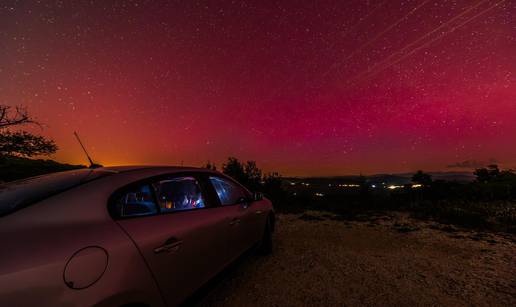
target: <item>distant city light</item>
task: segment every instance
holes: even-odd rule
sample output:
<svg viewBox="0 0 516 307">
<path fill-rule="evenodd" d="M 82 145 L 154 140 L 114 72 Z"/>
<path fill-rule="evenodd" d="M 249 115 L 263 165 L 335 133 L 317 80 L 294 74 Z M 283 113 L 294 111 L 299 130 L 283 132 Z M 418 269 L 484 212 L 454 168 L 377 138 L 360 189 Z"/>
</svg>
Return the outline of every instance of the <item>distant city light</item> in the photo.
<svg viewBox="0 0 516 307">
<path fill-rule="evenodd" d="M 360 185 L 356 184 L 340 184 L 337 186 L 342 187 L 360 187 Z"/>
<path fill-rule="evenodd" d="M 325 195 L 322 193 L 315 193 L 315 196 L 322 197 Z"/>
<path fill-rule="evenodd" d="M 387 187 L 387 188 L 392 190 L 402 188 L 404 187 L 400 185 L 391 185 Z"/>
<path fill-rule="evenodd" d="M 384 188 L 392 190 L 401 189 L 407 186 L 414 189 L 422 188 L 425 186 L 422 184 L 413 184 L 409 185 L 393 184 L 388 184 L 384 182 L 381 183 L 371 184 L 370 185 L 371 188 Z M 331 188 L 333 187 L 348 188 L 360 188 L 362 184 L 350 183 L 329 183 L 327 186 Z M 287 182 L 292 186 L 299 185 L 307 187 L 311 186 L 311 184 L 306 182 Z M 314 195 L 318 197 L 322 197 L 325 195 L 322 193 L 315 193 Z"/>
</svg>

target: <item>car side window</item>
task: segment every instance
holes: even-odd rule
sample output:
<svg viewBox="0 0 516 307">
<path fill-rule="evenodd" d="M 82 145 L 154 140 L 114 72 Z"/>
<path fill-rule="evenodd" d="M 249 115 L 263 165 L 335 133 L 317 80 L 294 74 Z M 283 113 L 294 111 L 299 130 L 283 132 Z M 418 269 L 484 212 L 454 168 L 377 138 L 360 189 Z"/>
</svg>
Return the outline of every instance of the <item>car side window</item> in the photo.
<svg viewBox="0 0 516 307">
<path fill-rule="evenodd" d="M 175 211 L 197 209 L 205 207 L 205 201 L 202 194 L 199 182 L 194 177 L 178 177 L 176 178 L 168 179 L 159 181 L 153 184 L 157 197 L 158 202 L 161 212 L 171 212 Z"/>
<path fill-rule="evenodd" d="M 239 203 L 243 199 L 247 198 L 247 194 L 245 190 L 241 187 L 234 183 L 228 180 L 218 177 L 210 177 L 209 178 L 217 194 L 220 201 L 221 205 L 233 205 Z"/>
<path fill-rule="evenodd" d="M 141 185 L 130 189 L 122 194 L 116 201 L 115 206 L 116 214 L 120 217 L 143 216 L 156 214 L 158 210 L 157 206 L 153 198 L 151 185 Z"/>
</svg>

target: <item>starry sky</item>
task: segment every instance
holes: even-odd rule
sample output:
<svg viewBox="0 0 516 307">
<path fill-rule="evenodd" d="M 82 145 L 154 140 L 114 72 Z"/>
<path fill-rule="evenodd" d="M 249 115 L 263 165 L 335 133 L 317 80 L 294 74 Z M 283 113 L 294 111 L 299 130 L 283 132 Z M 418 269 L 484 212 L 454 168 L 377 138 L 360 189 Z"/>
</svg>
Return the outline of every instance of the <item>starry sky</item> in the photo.
<svg viewBox="0 0 516 307">
<path fill-rule="evenodd" d="M 462 0 L 350 1 L 330 0 L 308 1 L 30 1 L 1 0 L 0 5 L 0 104 L 25 106 L 45 126 L 27 128 L 34 132 L 53 138 L 61 149 L 51 158 L 64 162 L 87 163 L 72 133 L 77 130 L 95 160 L 105 165 L 144 164 L 201 165 L 208 160 L 220 164 L 229 156 L 255 161 L 267 171 L 278 171 L 285 175 L 322 175 L 367 174 L 416 170 L 439 171 L 464 170 L 494 161 L 506 167 L 516 167 L 516 0 Z"/>
</svg>

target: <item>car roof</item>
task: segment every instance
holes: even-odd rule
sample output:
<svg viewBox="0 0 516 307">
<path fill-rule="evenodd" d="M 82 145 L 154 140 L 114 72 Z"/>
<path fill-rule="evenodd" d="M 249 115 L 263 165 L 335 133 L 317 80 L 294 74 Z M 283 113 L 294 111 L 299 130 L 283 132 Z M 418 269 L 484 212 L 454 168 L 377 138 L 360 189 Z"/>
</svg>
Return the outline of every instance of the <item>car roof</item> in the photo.
<svg viewBox="0 0 516 307">
<path fill-rule="evenodd" d="M 188 167 L 166 166 L 109 166 L 111 167 L 85 168 L 68 171 L 52 173 L 1 184 L 0 185 L 0 217 L 6 215 L 37 202 L 92 181 L 109 176 L 128 173 L 141 172 L 151 176 L 165 173 L 186 172 L 198 172 L 217 173 L 207 169 Z"/>
<path fill-rule="evenodd" d="M 95 170 L 99 170 L 110 171 L 118 173 L 122 173 L 130 171 L 149 170 L 164 171 L 164 170 L 172 172 L 191 171 L 211 171 L 203 168 L 189 167 L 178 166 L 156 165 L 131 165 L 129 166 L 115 166 L 103 167 L 95 168 Z"/>
</svg>

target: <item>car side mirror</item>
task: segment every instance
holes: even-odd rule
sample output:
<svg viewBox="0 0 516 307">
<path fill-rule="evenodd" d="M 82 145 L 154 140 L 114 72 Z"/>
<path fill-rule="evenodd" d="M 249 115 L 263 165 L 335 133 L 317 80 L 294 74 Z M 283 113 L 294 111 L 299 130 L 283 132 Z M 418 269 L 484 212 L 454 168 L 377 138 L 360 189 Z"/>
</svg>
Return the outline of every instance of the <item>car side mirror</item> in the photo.
<svg viewBox="0 0 516 307">
<path fill-rule="evenodd" d="M 253 195 L 253 201 L 259 201 L 263 200 L 264 196 L 262 192 L 254 192 Z"/>
</svg>

